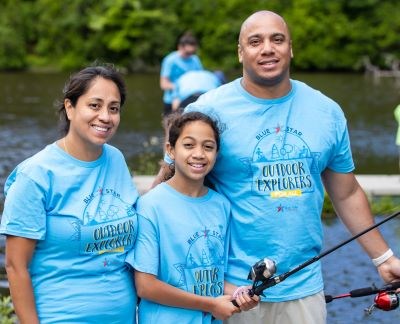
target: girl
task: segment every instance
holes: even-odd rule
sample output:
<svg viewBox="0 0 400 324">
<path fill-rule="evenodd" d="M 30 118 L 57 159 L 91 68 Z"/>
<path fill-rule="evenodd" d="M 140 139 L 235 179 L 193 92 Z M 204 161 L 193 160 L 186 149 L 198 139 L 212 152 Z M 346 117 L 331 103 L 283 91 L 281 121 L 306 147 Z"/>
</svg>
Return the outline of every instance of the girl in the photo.
<svg viewBox="0 0 400 324">
<path fill-rule="evenodd" d="M 216 124 L 206 115 L 196 112 L 192 112 L 177 117 L 171 124 L 166 149 L 170 157 L 174 160 L 175 170 L 174 176 L 166 182 L 162 183 L 142 197 L 138 202 L 139 232 L 134 252 L 129 253 L 127 260 L 135 269 L 135 280 L 138 294 L 142 299 L 139 308 L 139 323 L 210 323 L 213 318 L 224 319 L 241 310 L 232 304 L 232 296 L 224 295 L 224 274 L 227 243 L 227 229 L 230 211 L 230 204 L 224 197 L 204 185 L 204 179 L 214 165 L 219 147 L 219 134 Z M 253 307 L 257 302 L 246 296 L 240 296 L 238 303 L 244 307 Z"/>
<path fill-rule="evenodd" d="M 118 128 L 121 108 L 125 100 L 125 85 L 120 75 L 110 66 L 87 67 L 71 77 L 64 89 L 64 98 L 58 107 L 64 136 L 16 167 L 7 180 L 5 187 L 6 197 L 0 230 L 6 236 L 6 267 L 11 295 L 20 324 L 55 323 L 135 323 L 136 297 L 132 277 L 124 262 L 127 252 L 133 245 L 135 239 L 137 219 L 134 207 L 138 196 L 123 156 L 119 150 L 107 144 Z"/>
</svg>

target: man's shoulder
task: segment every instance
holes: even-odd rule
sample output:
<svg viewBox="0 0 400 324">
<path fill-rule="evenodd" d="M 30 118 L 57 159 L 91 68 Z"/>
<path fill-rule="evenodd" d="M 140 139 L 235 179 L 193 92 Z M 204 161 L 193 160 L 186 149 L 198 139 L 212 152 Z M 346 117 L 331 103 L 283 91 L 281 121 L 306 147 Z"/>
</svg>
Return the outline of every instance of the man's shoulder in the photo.
<svg viewBox="0 0 400 324">
<path fill-rule="evenodd" d="M 302 81 L 298 80 L 292 80 L 292 81 L 296 88 L 296 94 L 299 95 L 303 96 L 304 98 L 308 98 L 310 101 L 315 100 L 319 100 L 324 101 L 327 103 L 331 103 L 337 105 L 337 103 L 330 97 L 324 93 L 320 90 L 313 87 Z"/>
<path fill-rule="evenodd" d="M 177 51 L 173 51 L 168 54 L 163 58 L 162 63 L 163 64 L 170 62 L 175 61 L 179 56 Z"/>
</svg>

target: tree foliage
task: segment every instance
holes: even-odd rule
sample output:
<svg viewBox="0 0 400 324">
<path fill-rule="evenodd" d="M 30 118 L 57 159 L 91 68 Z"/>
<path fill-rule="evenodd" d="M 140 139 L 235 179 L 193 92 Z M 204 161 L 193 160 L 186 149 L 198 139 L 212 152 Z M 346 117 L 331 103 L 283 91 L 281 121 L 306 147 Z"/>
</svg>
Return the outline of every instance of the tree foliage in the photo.
<svg viewBox="0 0 400 324">
<path fill-rule="evenodd" d="M 237 39 L 241 23 L 252 12 L 263 9 L 276 11 L 286 19 L 291 30 L 295 57 L 293 64 L 295 68 L 305 70 L 356 70 L 361 57 L 369 56 L 372 61 L 383 65 L 386 53 L 400 58 L 400 12 L 397 0 L 255 0 L 251 1 L 235 0 L 75 0 L 64 1 L 44 0 L 2 0 L 0 7 L 0 69 L 19 69 L 41 67 L 51 67 L 57 69 L 71 69 L 83 66 L 97 59 L 114 63 L 131 71 L 158 69 L 162 57 L 175 48 L 177 36 L 186 30 L 191 30 L 198 38 L 201 45 L 199 54 L 206 67 L 228 70 L 237 68 Z"/>
</svg>

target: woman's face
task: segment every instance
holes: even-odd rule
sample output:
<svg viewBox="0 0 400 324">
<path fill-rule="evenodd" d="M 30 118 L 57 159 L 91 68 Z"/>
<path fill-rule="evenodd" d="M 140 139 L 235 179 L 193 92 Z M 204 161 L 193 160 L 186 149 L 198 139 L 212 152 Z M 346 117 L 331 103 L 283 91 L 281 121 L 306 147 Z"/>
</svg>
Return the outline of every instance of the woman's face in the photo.
<svg viewBox="0 0 400 324">
<path fill-rule="evenodd" d="M 120 123 L 120 93 L 116 84 L 112 81 L 101 77 L 98 77 L 92 80 L 87 92 L 79 97 L 74 108 L 67 98 L 65 102 L 66 113 L 70 122 L 70 128 L 67 136 L 69 145 L 74 145 L 74 151 L 101 153 L 103 144 L 109 141 L 115 133 Z"/>
</svg>

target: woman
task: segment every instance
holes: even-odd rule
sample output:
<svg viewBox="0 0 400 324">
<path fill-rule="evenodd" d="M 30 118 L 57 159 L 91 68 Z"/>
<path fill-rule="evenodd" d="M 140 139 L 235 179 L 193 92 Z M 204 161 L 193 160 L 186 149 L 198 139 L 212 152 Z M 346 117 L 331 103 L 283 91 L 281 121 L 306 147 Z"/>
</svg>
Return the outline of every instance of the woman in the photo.
<svg viewBox="0 0 400 324">
<path fill-rule="evenodd" d="M 124 262 L 127 251 L 132 247 L 136 237 L 137 221 L 135 206 L 138 195 L 122 153 L 117 149 L 107 144 L 117 130 L 120 120 L 120 112 L 125 100 L 125 85 L 120 75 L 110 66 L 92 66 L 84 69 L 72 76 L 64 89 L 64 97 L 58 108 L 64 136 L 17 166 L 7 179 L 5 186 L 6 197 L 0 230 L 0 234 L 6 234 L 6 267 L 12 300 L 20 323 L 134 323 L 135 317 L 136 295 L 132 277 Z"/>
</svg>

